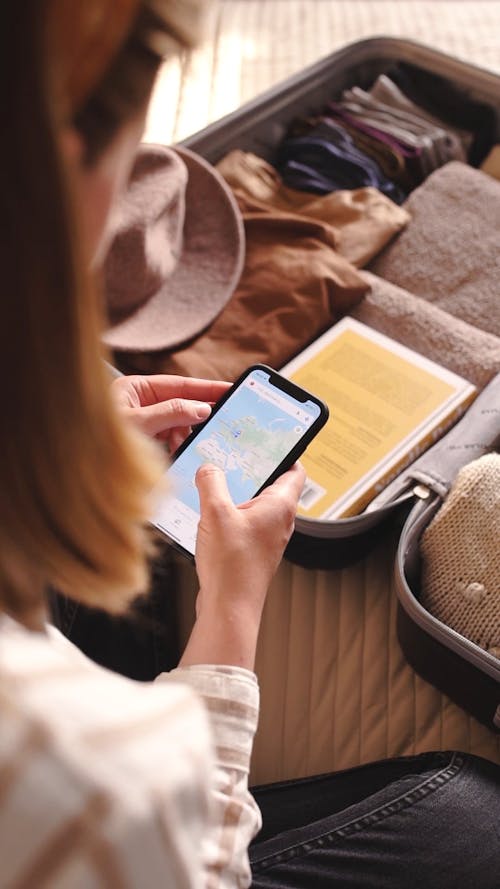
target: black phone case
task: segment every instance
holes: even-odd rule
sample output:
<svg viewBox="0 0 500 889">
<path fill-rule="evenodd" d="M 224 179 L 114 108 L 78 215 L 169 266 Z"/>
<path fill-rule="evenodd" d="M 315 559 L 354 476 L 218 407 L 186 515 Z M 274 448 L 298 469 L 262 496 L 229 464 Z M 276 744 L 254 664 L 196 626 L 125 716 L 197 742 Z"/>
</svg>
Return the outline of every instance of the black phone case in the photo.
<svg viewBox="0 0 500 889">
<path fill-rule="evenodd" d="M 281 380 L 283 390 L 291 394 L 296 393 L 307 397 L 296 398 L 300 402 L 310 400 L 314 401 L 320 408 L 321 412 L 319 416 L 275 470 L 255 493 L 255 497 L 266 487 L 273 483 L 276 479 L 294 464 L 304 452 L 309 444 L 328 420 L 329 414 L 328 406 L 314 394 L 298 386 L 284 377 L 275 370 L 263 364 L 253 364 L 242 373 L 223 397 L 217 403 L 208 418 L 197 426 L 173 455 L 172 464 L 181 455 L 200 434 L 216 414 L 253 370 L 262 370 L 269 373 L 272 378 Z M 164 529 L 159 526 L 155 525 L 160 533 L 169 541 L 174 548 L 192 561 L 194 560 L 194 556 L 176 541 L 172 539 Z"/>
</svg>

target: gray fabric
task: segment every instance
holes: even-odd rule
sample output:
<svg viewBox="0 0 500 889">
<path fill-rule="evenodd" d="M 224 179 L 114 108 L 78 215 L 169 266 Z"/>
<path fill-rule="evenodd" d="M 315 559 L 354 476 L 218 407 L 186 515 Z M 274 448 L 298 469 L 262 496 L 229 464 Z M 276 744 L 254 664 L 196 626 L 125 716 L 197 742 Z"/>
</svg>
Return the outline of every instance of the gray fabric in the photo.
<svg viewBox="0 0 500 889">
<path fill-rule="evenodd" d="M 499 239 L 500 225 L 500 183 L 480 171 L 458 162 L 451 162 L 435 172 L 418 188 L 414 191 L 404 205 L 412 217 L 407 227 L 371 264 L 370 269 L 376 274 L 422 298 L 475 327 L 500 337 L 500 301 L 499 297 L 500 263 Z"/>
<path fill-rule="evenodd" d="M 370 95 L 379 102 L 383 103 L 388 106 L 408 112 L 420 119 L 428 122 L 439 128 L 445 128 L 448 135 L 450 148 L 453 148 L 454 160 L 467 161 L 467 153 L 472 141 L 472 134 L 468 131 L 453 127 L 447 122 L 445 126 L 442 121 L 410 100 L 387 75 L 381 74 L 369 90 Z"/>
<path fill-rule="evenodd" d="M 368 272 L 361 273 L 370 285 L 371 290 L 351 313 L 358 320 L 396 340 L 468 380 L 481 390 L 494 377 L 500 368 L 500 337 L 491 334 L 453 316 L 427 301 Z"/>
</svg>

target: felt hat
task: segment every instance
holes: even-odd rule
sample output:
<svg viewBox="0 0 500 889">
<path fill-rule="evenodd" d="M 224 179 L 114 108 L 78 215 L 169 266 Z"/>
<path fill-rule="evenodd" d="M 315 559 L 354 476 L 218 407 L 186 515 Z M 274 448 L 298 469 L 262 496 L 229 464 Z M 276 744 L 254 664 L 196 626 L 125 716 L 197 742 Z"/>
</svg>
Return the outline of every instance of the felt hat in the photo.
<svg viewBox="0 0 500 889">
<path fill-rule="evenodd" d="M 187 341 L 208 326 L 224 307 L 238 283 L 244 261 L 244 232 L 240 211 L 230 190 L 218 172 L 202 158 L 185 148 L 146 144 L 139 147 L 128 186 L 112 217 L 112 239 L 104 264 L 104 285 L 109 324 L 103 338 L 108 347 L 118 351 L 138 352 L 168 349 Z"/>
</svg>

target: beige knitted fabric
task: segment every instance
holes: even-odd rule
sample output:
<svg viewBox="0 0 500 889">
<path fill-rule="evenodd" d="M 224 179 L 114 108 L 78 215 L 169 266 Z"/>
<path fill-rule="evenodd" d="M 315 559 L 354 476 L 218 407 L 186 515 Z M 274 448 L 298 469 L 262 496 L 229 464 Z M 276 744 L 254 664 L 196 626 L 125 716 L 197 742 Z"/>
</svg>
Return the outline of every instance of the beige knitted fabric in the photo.
<svg viewBox="0 0 500 889">
<path fill-rule="evenodd" d="M 459 473 L 445 502 L 422 536 L 421 547 L 423 566 L 421 603 L 437 618 L 496 657 L 500 659 L 500 453 L 486 455 L 466 465 Z"/>
</svg>

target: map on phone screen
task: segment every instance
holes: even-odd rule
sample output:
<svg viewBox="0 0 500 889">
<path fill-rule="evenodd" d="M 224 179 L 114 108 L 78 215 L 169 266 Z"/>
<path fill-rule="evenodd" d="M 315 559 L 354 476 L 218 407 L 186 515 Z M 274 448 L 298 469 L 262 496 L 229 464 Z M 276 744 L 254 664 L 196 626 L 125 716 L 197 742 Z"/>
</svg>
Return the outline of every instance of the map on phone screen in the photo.
<svg viewBox="0 0 500 889">
<path fill-rule="evenodd" d="M 199 497 L 194 481 L 197 469 L 204 463 L 210 463 L 221 468 L 225 473 L 230 493 L 234 503 L 239 504 L 251 499 L 295 446 L 321 411 L 313 401 L 299 403 L 290 395 L 272 385 L 265 371 L 256 368 L 241 384 L 214 414 L 191 443 L 173 463 L 168 472 L 171 492 L 160 506 L 153 522 L 190 552 L 194 552 L 199 514 Z"/>
</svg>

